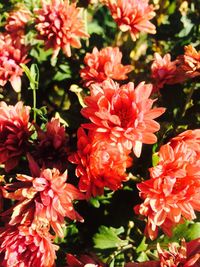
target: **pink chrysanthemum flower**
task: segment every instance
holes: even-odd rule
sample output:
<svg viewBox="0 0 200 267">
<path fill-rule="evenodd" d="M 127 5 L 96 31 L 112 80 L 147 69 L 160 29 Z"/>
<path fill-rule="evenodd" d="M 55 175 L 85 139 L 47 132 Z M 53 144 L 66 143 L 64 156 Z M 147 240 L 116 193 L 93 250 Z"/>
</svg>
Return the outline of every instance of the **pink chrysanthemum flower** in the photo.
<svg viewBox="0 0 200 267">
<path fill-rule="evenodd" d="M 7 34 L 0 34 L 0 86 L 5 86 L 5 84 L 9 81 L 16 92 L 20 92 L 21 88 L 21 76 L 23 75 L 23 71 L 21 67 L 20 66 L 21 63 L 26 64 L 29 60 L 28 58 L 27 60 L 27 55 L 28 49 L 21 43 L 21 39 L 18 38 L 14 36 Z"/>
<path fill-rule="evenodd" d="M 182 71 L 187 77 L 188 78 L 193 78 L 199 76 L 200 76 L 200 51 L 196 52 L 198 51 L 191 45 L 187 45 L 189 46 L 185 46 L 185 54 L 178 57 L 179 67 L 180 71 Z"/>
<path fill-rule="evenodd" d="M 25 175 L 17 175 L 18 182 L 11 184 L 6 185 L 4 188 L 4 197 L 19 200 L 19 201 L 14 208 L 9 224 L 13 225 L 19 223 L 29 221 L 36 222 L 39 220 L 48 221 L 50 225 L 58 236 L 63 237 L 63 232 L 62 228 L 65 224 L 64 217 L 67 217 L 73 220 L 83 221 L 82 217 L 74 210 L 73 203 L 74 200 L 80 200 L 85 198 L 83 194 L 76 188 L 72 184 L 66 183 L 67 175 L 67 171 L 62 174 L 56 169 L 43 169 L 39 175 L 35 178 Z"/>
<path fill-rule="evenodd" d="M 22 102 L 18 102 L 15 106 L 8 105 L 4 102 L 0 102 L 0 164 L 5 164 L 5 168 L 6 172 L 8 172 L 17 166 L 20 159 L 22 155 L 26 152 L 29 138 L 32 133 L 30 130 L 29 117 L 30 107 L 24 106 Z"/>
<path fill-rule="evenodd" d="M 25 27 L 26 25 L 31 19 L 32 14 L 31 13 L 24 5 L 20 4 L 18 5 L 17 5 L 15 10 L 11 11 L 8 15 L 6 22 L 5 28 L 7 32 L 8 32 L 14 36 L 22 38 L 24 36 L 25 32 Z"/>
<path fill-rule="evenodd" d="M 86 87 L 93 83 L 100 83 L 109 78 L 116 80 L 124 80 L 128 78 L 127 75 L 132 69 L 132 66 L 130 65 L 125 66 L 121 64 L 122 57 L 122 53 L 120 51 L 118 47 L 113 48 L 111 47 L 107 47 L 99 51 L 96 47 L 94 47 L 92 53 L 87 53 L 84 59 L 84 62 L 86 66 L 80 71 L 80 74 L 85 83 Z"/>
<path fill-rule="evenodd" d="M 60 123 L 59 119 L 53 118 L 52 117 L 51 121 L 46 124 L 46 131 L 42 131 L 39 127 L 37 130 L 38 136 L 38 140 L 35 146 L 35 150 L 33 154 L 35 160 L 41 167 L 50 168 L 56 168 L 60 170 L 60 171 L 64 171 L 66 169 L 67 165 L 67 154 L 68 150 L 67 143 L 68 138 L 65 132 L 65 127 L 60 125 Z"/>
<path fill-rule="evenodd" d="M 122 32 L 124 32 L 129 31 L 133 40 L 135 41 L 139 36 L 139 32 L 144 32 L 154 34 L 156 33 L 156 29 L 154 25 L 148 20 L 150 20 L 155 16 L 154 7 L 151 5 L 149 5 L 149 0 L 105 0 L 106 4 L 108 7 L 114 20 L 115 20 L 119 27 Z"/>
<path fill-rule="evenodd" d="M 47 229 L 43 228 L 44 229 L 34 229 L 25 225 L 21 225 L 19 226 L 7 226 L 0 230 L 0 256 L 2 260 L 1 265 L 3 267 L 23 267 L 21 266 L 30 267 L 36 266 L 45 267 L 53 267 L 55 262 L 56 256 L 55 252 L 59 247 L 51 243 L 53 237 L 49 233 Z"/>
<path fill-rule="evenodd" d="M 128 155 L 129 151 L 125 151 L 121 146 L 114 143 L 107 139 L 100 137 L 96 133 L 95 137 L 92 132 L 87 136 L 85 132 L 82 128 L 79 128 L 78 133 L 77 152 L 73 154 L 68 159 L 73 163 L 78 165 L 76 169 L 76 176 L 80 178 L 79 185 L 79 189 L 84 192 L 85 192 L 88 199 L 92 196 L 102 195 L 106 186 L 112 190 L 116 190 L 120 188 L 123 181 L 127 180 L 126 168 L 130 166 L 132 161 Z"/>
<path fill-rule="evenodd" d="M 171 235 L 172 227 L 183 222 L 183 218 L 188 220 L 192 220 L 196 218 L 195 211 L 200 211 L 200 206 L 199 202 L 200 194 L 200 171 L 199 167 L 200 161 L 200 156 L 199 151 L 200 141 L 199 137 L 193 139 L 193 145 L 191 139 L 187 137 L 198 136 L 196 131 L 192 135 L 190 131 L 186 131 L 186 138 L 184 138 L 184 133 L 173 139 L 167 144 L 162 146 L 158 152 L 159 162 L 157 166 L 150 169 L 150 173 L 151 179 L 145 181 L 139 184 L 138 187 L 141 197 L 144 201 L 143 203 L 135 207 L 136 213 L 146 216 L 148 220 L 145 232 L 152 239 L 156 238 L 158 230 L 160 226 L 167 235 Z M 193 148 L 196 146 L 197 150 Z"/>
<path fill-rule="evenodd" d="M 38 39 L 44 40 L 45 46 L 46 49 L 53 48 L 53 57 L 56 57 L 61 49 L 62 49 L 65 55 L 69 57 L 71 56 L 71 46 L 76 48 L 80 48 L 81 44 L 79 38 L 89 37 L 88 36 L 84 29 L 84 23 L 80 16 L 80 9 L 76 7 L 76 3 L 69 4 L 69 0 L 52 0 L 50 4 L 47 1 L 43 0 L 41 9 L 35 10 L 35 13 L 37 16 L 35 23 L 36 23 L 36 28 L 38 32 Z"/>
<path fill-rule="evenodd" d="M 171 57 L 170 54 L 166 54 L 163 58 L 157 53 L 155 53 L 154 56 L 154 60 L 151 67 L 151 76 L 154 81 L 154 87 L 153 91 L 155 92 L 162 88 L 165 84 L 171 84 L 180 83 L 184 81 L 185 80 L 185 76 L 184 75 L 179 73 L 177 67 L 177 60 L 173 61 L 171 61 Z"/>
<path fill-rule="evenodd" d="M 135 89 L 133 83 L 129 83 L 120 87 L 120 86 L 112 81 L 104 81 L 101 85 L 91 85 L 91 96 L 85 97 L 85 103 L 88 107 L 83 108 L 81 112 L 83 116 L 89 119 L 92 123 L 84 124 L 85 128 L 91 129 L 108 136 L 112 141 L 120 143 L 129 150 L 133 148 L 134 153 L 138 157 L 140 157 L 142 147 L 142 143 L 149 144 L 156 143 L 157 139 L 154 133 L 160 129 L 160 124 L 153 120 L 165 112 L 165 108 L 156 108 L 152 109 L 152 106 L 155 101 L 149 98 L 152 90 L 152 85 L 150 84 L 140 83 Z"/>
</svg>

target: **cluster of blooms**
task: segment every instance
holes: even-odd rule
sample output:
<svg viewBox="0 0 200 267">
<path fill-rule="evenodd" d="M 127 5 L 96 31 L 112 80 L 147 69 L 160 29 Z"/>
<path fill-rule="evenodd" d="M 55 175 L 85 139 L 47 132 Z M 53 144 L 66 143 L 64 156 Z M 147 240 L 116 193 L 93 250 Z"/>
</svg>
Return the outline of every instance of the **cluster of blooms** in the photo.
<svg viewBox="0 0 200 267">
<path fill-rule="evenodd" d="M 106 0 L 104 1 L 103 1 L 108 7 L 114 20 L 115 20 L 119 27 L 122 32 L 125 32 L 129 31 L 133 40 L 135 41 L 139 36 L 139 32 L 144 32 L 154 34 L 156 33 L 156 29 L 154 25 L 148 20 L 150 20 L 155 16 L 154 7 L 151 5 L 149 5 L 149 0 Z"/>
<path fill-rule="evenodd" d="M 53 0 L 49 3 L 46 1 L 42 1 L 42 8 L 34 11 L 34 12 L 37 17 L 35 22 L 36 26 L 35 26 L 38 32 L 37 38 L 43 40 L 45 45 L 45 49 L 53 48 L 53 57 L 56 57 L 61 49 L 62 49 L 65 55 L 69 57 L 71 56 L 71 50 L 70 46 L 77 48 L 81 48 L 81 44 L 79 38 L 87 38 L 88 36 L 84 29 L 84 23 L 80 16 L 80 9 L 76 8 L 76 3 L 69 4 L 69 0 Z"/>
<path fill-rule="evenodd" d="M 157 237 L 159 227 L 161 227 L 167 235 L 172 235 L 172 228 L 176 225 L 184 222 L 184 218 L 188 220 L 192 220 L 196 218 L 194 210 L 200 211 L 200 206 L 199 202 L 200 196 L 200 130 L 190 130 L 186 131 L 174 138 L 169 142 L 161 147 L 158 153 L 159 161 L 157 166 L 150 168 L 150 179 L 141 183 L 137 186 L 140 191 L 140 197 L 145 201 L 134 208 L 136 213 L 147 217 L 147 223 L 145 231 L 146 235 L 153 239 Z"/>
<path fill-rule="evenodd" d="M 178 56 L 176 60 L 172 61 L 171 62 L 171 58 L 170 54 L 166 54 L 163 58 L 157 53 L 155 53 L 154 58 L 154 60 L 151 67 L 151 76 L 154 81 L 154 92 L 156 92 L 160 89 L 166 84 L 172 84 L 181 83 L 188 79 L 200 76 L 200 50 L 198 53 L 196 50 L 192 45 L 187 45 L 189 46 L 185 46 L 185 51 L 184 55 L 182 55 Z"/>
<path fill-rule="evenodd" d="M 31 145 L 30 137 L 33 132 L 30 128 L 34 126 L 29 121 L 29 116 L 30 108 L 19 102 L 14 106 L 8 106 L 5 102 L 1 102 L 0 107 L 0 164 L 5 164 L 5 170 L 8 172 L 18 165 L 19 161 L 23 155 L 26 155 L 29 163 L 29 167 L 32 175 L 18 174 L 13 182 L 1 185 L 0 192 L 0 197 L 6 199 L 10 199 L 15 201 L 15 205 L 8 210 L 3 212 L 1 215 L 5 222 L 5 226 L 0 228 L 0 252 L 1 266 L 7 266 L 11 267 L 22 266 L 33 266 L 50 267 L 54 265 L 56 256 L 55 251 L 59 248 L 51 243 L 56 236 L 63 237 L 63 228 L 65 225 L 65 217 L 74 220 L 83 221 L 82 217 L 76 212 L 73 206 L 74 200 L 82 200 L 86 197 L 74 186 L 67 182 L 67 170 L 61 173 L 58 168 L 63 169 L 65 165 L 58 162 L 63 160 L 67 161 L 66 139 L 64 127 L 60 125 L 59 120 L 54 118 L 46 125 L 46 133 L 38 128 L 38 140 L 35 141 L 35 151 L 31 151 Z M 57 154 L 57 160 L 53 165 L 53 159 Z M 49 234 L 53 229 L 55 236 Z M 41 149 L 43 149 L 43 153 L 39 156 Z M 2 207 L 2 199 L 0 199 L 0 204 Z M 35 157 L 35 161 L 31 154 Z"/>
<path fill-rule="evenodd" d="M 177 266 L 186 267 L 198 267 L 200 264 L 200 238 L 199 238 L 186 243 L 184 239 L 183 241 L 182 239 L 181 244 L 179 247 L 177 243 L 170 243 L 168 246 L 169 250 L 162 250 L 159 244 L 157 245 L 157 249 L 159 257 L 159 261 L 151 261 L 139 263 L 129 263 L 124 266 L 127 267 L 173 267 Z"/>
<path fill-rule="evenodd" d="M 127 177 L 125 172 L 127 167 L 131 166 L 131 161 L 129 155 L 132 149 L 137 157 L 141 157 L 142 143 L 149 144 L 155 143 L 157 139 L 154 133 L 159 130 L 160 125 L 153 120 L 161 115 L 166 110 L 163 108 L 151 108 L 155 100 L 149 99 L 152 88 L 151 84 L 145 85 L 144 81 L 135 88 L 133 82 L 122 86 L 112 80 L 106 80 L 100 84 L 93 84 L 90 88 L 91 95 L 84 99 L 86 106 L 81 112 L 83 116 L 91 121 L 91 123 L 86 123 L 82 126 L 89 130 L 88 136 L 81 127 L 78 132 L 78 151 L 69 157 L 70 162 L 77 164 L 76 175 L 80 178 L 79 187 L 81 191 L 86 191 L 87 197 L 99 195 L 103 193 L 105 187 L 115 190 L 120 188 L 122 181 L 126 181 Z"/>
<path fill-rule="evenodd" d="M 25 26 L 28 21 L 31 17 L 30 12 L 25 8 L 20 6 L 16 11 L 9 13 L 6 23 L 5 28 L 6 31 L 4 33 L 0 33 L 0 86 L 4 86 L 9 80 L 15 92 L 19 92 L 21 89 L 21 78 L 23 71 L 20 65 L 21 63 L 25 64 L 30 60 L 27 59 L 28 47 L 24 45 L 25 30 Z"/>
<path fill-rule="evenodd" d="M 61 0 L 54 0 L 50 2 L 42 1 L 42 9 L 35 9 L 33 14 L 24 6 L 20 4 L 15 6 L 17 8 L 9 13 L 5 25 L 5 32 L 0 34 L 0 86 L 4 86 L 9 81 L 16 92 L 21 91 L 21 77 L 23 73 L 23 70 L 19 64 L 26 64 L 29 60 L 27 58 L 30 47 L 25 45 L 25 28 L 28 22 L 32 20 L 38 33 L 36 38 L 39 40 L 43 40 L 46 49 L 53 48 L 53 57 L 56 57 L 61 48 L 66 56 L 71 56 L 71 50 L 70 46 L 77 48 L 81 48 L 80 38 L 85 38 L 89 36 L 84 29 L 84 23 L 80 15 L 80 9 L 76 7 L 76 3 L 69 4 L 68 0 L 63 1 Z"/>
</svg>

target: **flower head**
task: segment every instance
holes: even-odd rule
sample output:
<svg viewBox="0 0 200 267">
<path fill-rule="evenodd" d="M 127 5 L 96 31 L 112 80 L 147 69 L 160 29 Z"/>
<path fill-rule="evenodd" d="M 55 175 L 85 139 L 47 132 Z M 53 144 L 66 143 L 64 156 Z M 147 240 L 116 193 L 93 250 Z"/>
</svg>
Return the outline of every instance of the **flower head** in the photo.
<svg viewBox="0 0 200 267">
<path fill-rule="evenodd" d="M 24 36 L 26 23 L 27 24 L 30 21 L 31 17 L 31 13 L 24 5 L 20 4 L 16 6 L 16 9 L 11 11 L 8 15 L 6 22 L 5 28 L 8 33 L 11 34 L 16 37 L 20 37 Z"/>
<path fill-rule="evenodd" d="M 106 0 L 106 4 L 108 7 L 114 20 L 115 20 L 119 27 L 122 32 L 130 31 L 131 36 L 134 41 L 138 38 L 140 32 L 145 32 L 153 34 L 157 33 L 156 32 L 155 26 L 148 20 L 150 20 L 155 16 L 154 7 L 148 4 L 149 0 Z"/>
<path fill-rule="evenodd" d="M 20 66 L 21 63 L 26 64 L 29 60 L 27 59 L 27 55 L 28 49 L 21 43 L 21 39 L 13 36 L 9 34 L 0 34 L 0 86 L 3 86 L 9 81 L 16 92 L 19 92 L 21 89 L 21 77 L 23 73 L 23 71 L 21 67 Z"/>
<path fill-rule="evenodd" d="M 199 76 L 200 76 L 200 51 L 198 51 L 191 45 L 187 45 L 189 46 L 185 46 L 185 54 L 178 57 L 179 67 L 180 71 L 182 71 L 187 77 L 188 78 L 193 78 Z"/>
<path fill-rule="evenodd" d="M 26 151 L 28 143 L 28 140 L 32 132 L 30 131 L 29 122 L 29 117 L 30 107 L 24 106 L 22 102 L 18 102 L 15 106 L 8 105 L 4 102 L 0 102 L 0 163 L 5 164 L 5 168 L 6 172 L 8 172 L 15 167 L 16 167 L 21 157 Z"/>
<path fill-rule="evenodd" d="M 148 217 L 145 233 L 153 240 L 157 235 L 158 227 L 161 227 L 167 235 L 171 235 L 172 227 L 183 222 L 183 218 L 190 220 L 196 219 L 195 210 L 200 211 L 199 199 L 200 197 L 200 168 L 199 170 L 200 158 L 199 149 L 200 141 L 197 132 L 191 133 L 191 131 L 186 131 L 186 132 L 175 138 L 165 145 L 161 147 L 158 153 L 159 160 L 158 165 L 150 169 L 150 173 L 151 179 L 145 181 L 139 184 L 138 187 L 141 197 L 144 201 L 143 203 L 135 207 L 136 214 L 137 213 Z M 190 137 L 198 137 L 192 141 Z M 197 152 L 194 148 L 195 145 L 197 148 Z"/>
<path fill-rule="evenodd" d="M 6 185 L 4 188 L 4 197 L 19 200 L 19 201 L 14 208 L 10 223 L 12 225 L 23 222 L 27 220 L 34 222 L 40 220 L 47 221 L 53 229 L 57 235 L 62 237 L 63 235 L 62 227 L 64 226 L 64 217 L 67 217 L 73 220 L 77 220 L 82 221 L 82 217 L 74 210 L 73 205 L 73 200 L 83 199 L 85 198 L 83 194 L 78 191 L 74 186 L 66 182 L 67 176 L 67 172 L 62 174 L 56 169 L 43 169 L 39 175 L 35 178 L 25 175 L 17 175 L 18 182 L 11 184 Z"/>
<path fill-rule="evenodd" d="M 96 47 L 94 47 L 92 53 L 87 53 L 84 59 L 84 62 L 86 66 L 81 70 L 80 74 L 82 78 L 85 82 L 85 85 L 88 86 L 93 83 L 100 83 L 109 78 L 116 80 L 124 80 L 128 77 L 127 76 L 126 74 L 130 72 L 132 70 L 132 66 L 131 65 L 123 66 L 121 63 L 122 57 L 122 53 L 120 52 L 118 47 L 113 48 L 111 47 L 107 47 L 99 51 Z"/>
<path fill-rule="evenodd" d="M 47 229 L 35 229 L 31 227 L 24 225 L 19 226 L 7 226 L 0 230 L 0 255 L 3 256 L 3 262 L 1 262 L 1 266 L 4 267 L 8 266 L 11 267 L 18 267 L 23 266 L 30 267 L 34 266 L 47 267 L 53 267 L 56 257 L 55 251 L 59 249 L 57 246 L 51 243 L 53 237 L 48 233 Z"/>
<path fill-rule="evenodd" d="M 97 135 L 93 136 L 90 132 L 88 137 L 85 132 L 81 127 L 78 131 L 78 136 L 77 151 L 68 158 L 73 163 L 78 165 L 76 169 L 76 176 L 80 177 L 79 186 L 80 190 L 86 193 L 87 198 L 103 194 L 105 186 L 112 190 L 116 190 L 121 187 L 122 181 L 127 181 L 126 168 L 131 165 L 131 160 L 129 156 L 128 157 L 128 152 L 119 145 L 110 141 L 109 139 L 103 139 Z"/>
<path fill-rule="evenodd" d="M 163 58 L 157 53 L 155 53 L 154 56 L 154 60 L 151 67 L 151 77 L 153 78 L 154 82 L 154 91 L 158 91 L 160 89 L 166 84 L 173 84 L 177 83 L 182 82 L 185 80 L 184 75 L 180 75 L 178 72 L 177 67 L 177 61 L 171 61 L 171 57 L 170 54 L 166 54 Z"/>
<path fill-rule="evenodd" d="M 177 245 L 177 243 L 173 243 L 169 244 L 169 251 L 161 249 L 160 245 L 158 244 L 157 248 L 160 260 L 160 266 L 163 267 L 172 267 L 176 266 L 191 267 L 198 267 L 200 262 L 200 239 L 197 239 L 187 243 L 183 239 L 180 246 Z M 196 250 L 197 251 L 194 250 L 193 252 L 194 246 Z"/>
<path fill-rule="evenodd" d="M 67 137 L 65 131 L 65 127 L 60 125 L 60 123 L 59 119 L 53 118 L 52 117 L 51 121 L 46 124 L 46 131 L 42 131 L 40 128 L 37 130 L 38 134 L 38 142 L 35 147 L 35 150 L 33 154 L 34 158 L 41 167 L 50 168 L 56 168 L 60 170 L 60 171 L 64 171 L 66 169 L 67 161 L 67 154 L 68 150 L 67 143 Z"/>
<path fill-rule="evenodd" d="M 82 125 L 86 128 L 91 129 L 108 136 L 113 142 L 121 143 L 125 148 L 129 150 L 133 148 L 134 153 L 138 157 L 141 155 L 142 143 L 149 144 L 155 143 L 157 139 L 154 133 L 159 130 L 160 126 L 154 119 L 164 113 L 165 109 L 163 108 L 156 108 L 152 109 L 152 106 L 155 101 L 149 98 L 152 90 L 152 85 L 150 84 L 140 83 L 135 89 L 133 83 L 129 83 L 120 87 L 120 86 L 112 81 L 104 81 L 101 85 L 92 85 L 91 96 L 86 97 L 85 100 L 87 107 L 83 108 L 81 112 L 84 117 L 90 119 L 91 123 Z"/>
<path fill-rule="evenodd" d="M 139 263 L 134 263 L 136 262 L 126 264 L 125 267 L 174 267 L 178 266 L 185 267 L 198 267 L 200 263 L 200 240 L 199 238 L 186 243 L 184 239 L 182 240 L 180 245 L 174 242 L 175 243 L 169 243 L 168 248 L 168 250 L 165 250 L 160 247 L 159 242 L 157 245 L 157 249 L 159 257 L 159 260 L 155 261 L 147 261 Z"/>
<path fill-rule="evenodd" d="M 50 4 L 44 0 L 42 2 L 42 8 L 34 11 L 37 16 L 35 23 L 36 23 L 36 28 L 38 32 L 38 39 L 44 40 L 45 46 L 46 49 L 53 48 L 53 57 L 56 57 L 61 49 L 62 49 L 65 55 L 69 57 L 71 56 L 71 50 L 70 46 L 77 48 L 82 47 L 79 38 L 89 37 L 84 30 L 84 24 L 83 20 L 79 17 L 80 10 L 81 9 L 77 8 L 75 3 L 69 4 L 69 0 L 52 0 Z"/>
</svg>

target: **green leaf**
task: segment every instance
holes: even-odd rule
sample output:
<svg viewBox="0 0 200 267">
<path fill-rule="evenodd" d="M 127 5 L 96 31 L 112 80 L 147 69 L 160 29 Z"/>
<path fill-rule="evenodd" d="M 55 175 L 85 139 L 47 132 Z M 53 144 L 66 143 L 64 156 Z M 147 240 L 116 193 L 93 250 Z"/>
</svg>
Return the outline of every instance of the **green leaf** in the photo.
<svg viewBox="0 0 200 267">
<path fill-rule="evenodd" d="M 182 38 L 183 37 L 187 36 L 189 34 L 193 27 L 194 26 L 191 21 L 187 16 L 182 16 L 181 21 L 183 24 L 183 29 L 178 33 L 178 37 Z"/>
<path fill-rule="evenodd" d="M 102 27 L 95 21 L 94 21 L 88 24 L 88 32 L 91 36 L 92 33 L 100 34 L 98 35 L 103 35 L 104 33 L 104 31 Z"/>
<path fill-rule="evenodd" d="M 105 249 L 118 248 L 124 246 L 128 244 L 128 242 L 127 240 L 123 240 L 118 237 L 119 234 L 124 233 L 124 229 L 123 227 L 117 228 L 109 227 L 109 228 L 105 226 L 100 226 L 99 231 L 99 233 L 96 233 L 93 238 L 94 244 L 95 244 L 95 248 L 100 249 Z"/>
<path fill-rule="evenodd" d="M 30 88 L 28 88 L 34 90 L 38 89 L 39 74 L 39 70 L 37 64 L 32 64 L 30 68 L 30 69 L 24 64 L 20 64 L 20 65 L 24 71 L 29 80 L 30 84 Z"/>
<path fill-rule="evenodd" d="M 43 122 L 47 122 L 48 121 L 47 116 L 47 110 L 46 106 L 42 106 L 40 109 L 36 108 L 32 108 L 33 110 L 37 115 Z"/>
<path fill-rule="evenodd" d="M 139 262 L 142 262 L 150 260 L 149 259 L 146 253 L 145 252 L 141 252 L 139 256 L 136 260 Z"/>
<path fill-rule="evenodd" d="M 89 203 L 90 201 L 90 203 L 93 207 L 98 208 L 100 207 L 100 203 L 97 198 L 90 198 Z"/>
<path fill-rule="evenodd" d="M 173 235 L 170 239 L 170 237 L 164 237 L 163 240 L 159 241 L 158 239 L 158 242 L 163 244 L 167 243 L 167 244 L 171 242 L 179 242 L 180 239 L 185 238 L 186 241 L 188 242 L 194 239 L 199 238 L 200 238 L 200 222 L 195 222 L 197 223 L 190 221 L 185 221 L 185 223 L 179 225 L 173 229 Z"/>
<path fill-rule="evenodd" d="M 65 79 L 71 78 L 71 71 L 69 66 L 66 62 L 66 64 L 60 64 L 58 69 L 56 73 L 53 78 L 53 80 L 60 81 L 64 80 Z"/>
<path fill-rule="evenodd" d="M 138 253 L 144 251 L 146 251 L 148 247 L 148 245 L 146 243 L 146 237 L 143 237 L 142 241 L 141 242 L 138 247 L 137 246 L 136 253 Z"/>
</svg>

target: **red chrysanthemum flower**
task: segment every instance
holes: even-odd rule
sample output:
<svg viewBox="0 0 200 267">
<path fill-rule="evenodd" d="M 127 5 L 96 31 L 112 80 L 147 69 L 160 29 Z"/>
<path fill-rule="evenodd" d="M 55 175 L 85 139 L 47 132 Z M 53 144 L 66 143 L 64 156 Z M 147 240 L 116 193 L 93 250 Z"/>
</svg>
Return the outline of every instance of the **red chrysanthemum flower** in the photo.
<svg viewBox="0 0 200 267">
<path fill-rule="evenodd" d="M 172 227 L 183 222 L 183 218 L 188 220 L 192 220 L 196 218 L 195 211 L 200 211 L 200 206 L 199 202 L 200 194 L 200 156 L 199 149 L 200 145 L 199 130 L 197 130 L 192 133 L 188 131 L 173 139 L 167 144 L 162 146 L 158 152 L 159 162 L 157 166 L 150 169 L 150 173 L 151 179 L 143 182 L 138 185 L 138 189 L 140 190 L 140 196 L 145 201 L 141 204 L 135 207 L 136 213 L 147 216 L 148 220 L 146 228 L 146 234 L 152 239 L 156 238 L 159 225 L 167 235 L 171 235 Z M 193 137 L 197 136 L 193 139 L 193 143 L 190 137 Z"/>
<path fill-rule="evenodd" d="M 81 48 L 81 44 L 79 38 L 89 37 L 88 36 L 84 29 L 84 23 L 80 16 L 80 9 L 76 7 L 76 3 L 69 4 L 69 0 L 52 0 L 50 4 L 44 0 L 42 2 L 42 9 L 35 10 L 35 13 L 37 16 L 35 23 L 36 23 L 36 28 L 38 32 L 38 39 L 44 40 L 45 46 L 46 49 L 53 48 L 53 57 L 56 57 L 61 49 L 62 49 L 65 55 L 69 57 L 71 56 L 71 50 L 70 46 L 77 48 Z"/>
<path fill-rule="evenodd" d="M 21 89 L 21 77 L 23 73 L 23 71 L 21 67 L 20 66 L 21 63 L 26 64 L 29 60 L 28 58 L 27 60 L 27 55 L 28 49 L 21 43 L 21 39 L 11 35 L 7 34 L 0 34 L 0 86 L 3 86 L 9 81 L 16 92 L 19 92 Z"/>
<path fill-rule="evenodd" d="M 37 138 L 38 140 L 35 146 L 35 150 L 33 153 L 34 158 L 37 163 L 42 167 L 49 168 L 56 168 L 60 170 L 61 172 L 65 170 L 67 166 L 67 154 L 68 150 L 67 143 L 68 138 L 65 132 L 65 127 L 60 125 L 60 123 L 59 119 L 53 118 L 52 117 L 51 121 L 46 124 L 46 131 L 42 131 L 39 127 L 37 130 L 38 136 Z"/>
<path fill-rule="evenodd" d="M 173 61 L 171 61 L 171 57 L 170 54 L 166 54 L 163 58 L 157 53 L 155 53 L 154 56 L 154 60 L 151 67 L 151 76 L 154 81 L 154 87 L 153 91 L 155 92 L 162 88 L 165 84 L 174 84 L 183 82 L 186 79 L 184 74 L 179 72 L 177 68 L 177 60 Z"/>
<path fill-rule="evenodd" d="M 130 31 L 131 36 L 134 41 L 138 38 L 140 32 L 145 32 L 149 33 L 154 34 L 156 33 L 156 29 L 154 25 L 148 20 L 150 20 L 155 16 L 154 7 L 151 5 L 149 5 L 149 0 L 106 0 L 105 2 L 109 9 L 114 20 L 115 20 L 119 27 L 122 32 Z"/>
<path fill-rule="evenodd" d="M 131 263 L 125 264 L 125 267 L 174 267 L 178 266 L 185 267 L 199 267 L 200 263 L 200 239 L 198 238 L 187 243 L 183 240 L 182 239 L 181 244 L 179 247 L 177 243 L 169 243 L 168 248 L 169 246 L 169 250 L 165 250 L 161 249 L 160 245 L 158 243 L 157 246 L 158 254 L 160 259 L 157 261 L 149 261 L 138 263 Z"/>
<path fill-rule="evenodd" d="M 200 76 L 200 51 L 196 52 L 198 51 L 191 45 L 187 45 L 189 46 L 185 46 L 185 51 L 184 55 L 179 56 L 178 59 L 178 63 L 180 71 L 186 75 L 188 79 L 189 78 L 193 78 L 199 76 Z"/>
<path fill-rule="evenodd" d="M 160 267 L 172 267 L 176 266 L 189 267 L 198 267 L 200 263 L 200 239 L 197 239 L 187 243 L 183 240 L 181 241 L 181 245 L 178 247 L 176 243 L 173 243 L 169 244 L 169 251 L 161 249 L 160 245 L 157 246 L 159 256 L 160 260 Z"/>
<path fill-rule="evenodd" d="M 67 254 L 66 257 L 67 267 L 102 267 L 106 265 L 102 263 L 99 260 L 95 259 L 94 260 L 91 256 L 85 255 L 81 255 L 78 260 L 75 256 L 74 256 L 71 254 Z"/>
<path fill-rule="evenodd" d="M 120 143 L 129 150 L 133 148 L 134 153 L 138 157 L 141 155 L 142 143 L 149 144 L 156 143 L 157 139 L 154 133 L 159 130 L 160 126 L 161 125 L 153 120 L 165 112 L 165 108 L 156 108 L 152 109 L 152 106 L 155 101 L 149 98 L 152 90 L 152 85 L 150 84 L 140 83 L 135 89 L 133 83 L 129 83 L 120 87 L 120 86 L 112 81 L 104 81 L 101 85 L 91 85 L 91 96 L 86 97 L 85 100 L 87 107 L 83 108 L 81 112 L 83 116 L 89 119 L 93 123 L 84 124 L 84 127 L 90 129 L 95 130 L 100 133 L 102 133 L 102 136 L 107 135 L 112 141 Z"/>
<path fill-rule="evenodd" d="M 5 27 L 6 31 L 13 35 L 13 36 L 23 38 L 23 37 L 25 33 L 25 27 L 26 25 L 31 19 L 32 14 L 31 13 L 24 5 L 20 4 L 16 6 L 15 10 L 11 11 L 8 16 L 7 18 Z"/>
<path fill-rule="evenodd" d="M 13 209 L 13 212 L 9 224 L 13 225 L 27 221 L 32 221 L 32 222 L 40 220 L 47 221 L 53 229 L 57 235 L 63 237 L 63 232 L 62 228 L 64 225 L 64 217 L 67 217 L 73 220 L 83 221 L 82 217 L 74 210 L 73 203 L 74 200 L 80 200 L 86 198 L 80 191 L 72 185 L 66 182 L 67 176 L 67 171 L 62 174 L 56 169 L 43 169 L 39 175 L 35 178 L 25 175 L 17 175 L 17 180 L 20 181 L 12 184 L 7 184 L 4 188 L 4 197 L 19 200 L 19 201 Z"/>
<path fill-rule="evenodd" d="M 116 190 L 120 188 L 123 181 L 127 180 L 126 168 L 130 166 L 132 161 L 128 155 L 129 151 L 125 151 L 120 144 L 113 143 L 108 139 L 98 137 L 98 133 L 95 137 L 92 132 L 87 136 L 85 132 L 82 128 L 79 128 L 77 135 L 78 136 L 77 149 L 78 151 L 70 156 L 69 159 L 71 162 L 78 165 L 76 169 L 76 176 L 80 178 L 79 185 L 79 189 L 84 192 L 85 192 L 88 199 L 92 196 L 102 195 L 106 186 L 112 190 Z"/>
<path fill-rule="evenodd" d="M 114 47 L 107 47 L 99 51 L 96 47 L 94 47 L 92 53 L 87 53 L 84 59 L 84 62 L 86 66 L 80 71 L 80 74 L 85 83 L 86 87 L 93 83 L 100 83 L 109 78 L 116 80 L 124 80 L 128 78 L 126 74 L 130 72 L 132 70 L 132 66 L 130 65 L 125 66 L 121 64 L 122 57 L 122 53 L 120 51 L 118 47 L 112 48 Z"/>
<path fill-rule="evenodd" d="M 23 267 L 21 266 L 30 267 L 36 266 L 41 267 L 53 267 L 55 262 L 56 256 L 55 252 L 59 247 L 51 243 L 53 237 L 49 233 L 47 229 L 43 228 L 44 229 L 34 229 L 30 227 L 24 225 L 16 226 L 9 226 L 9 225 L 0 230 L 0 258 L 3 259 L 0 263 L 2 267 Z"/>
<path fill-rule="evenodd" d="M 29 117 L 30 107 L 24 106 L 22 102 L 18 102 L 15 106 L 8 105 L 4 102 L 0 102 L 0 163 L 5 164 L 5 168 L 6 172 L 8 172 L 16 167 L 22 155 L 26 152 L 29 138 L 32 133 L 30 130 L 29 121 Z"/>
</svg>

